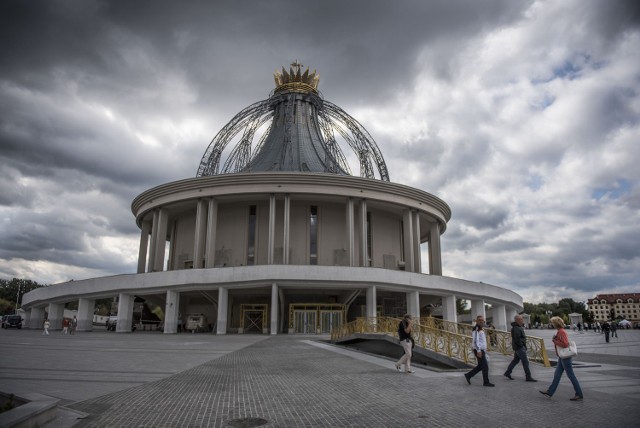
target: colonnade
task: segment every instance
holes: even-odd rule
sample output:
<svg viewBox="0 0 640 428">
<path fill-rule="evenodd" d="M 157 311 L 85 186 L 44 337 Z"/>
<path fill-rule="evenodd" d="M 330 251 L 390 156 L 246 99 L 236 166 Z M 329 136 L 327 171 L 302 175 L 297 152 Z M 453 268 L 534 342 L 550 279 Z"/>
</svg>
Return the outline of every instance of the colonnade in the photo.
<svg viewBox="0 0 640 428">
<path fill-rule="evenodd" d="M 161 207 L 154 210 L 150 220 L 146 219 L 142 222 L 137 273 L 164 271 L 165 248 L 168 231 L 168 220 L 169 214 L 167 208 Z M 216 236 L 218 213 L 218 202 L 214 197 L 197 200 L 193 256 L 193 268 L 213 268 L 215 260 Z M 349 266 L 369 266 L 367 223 L 367 199 L 347 198 L 345 204 L 346 236 Z M 403 213 L 403 235 L 404 271 L 422 273 L 421 250 L 420 211 L 413 209 L 405 209 Z M 276 197 L 283 196 L 283 264 L 289 264 L 291 198 L 289 194 L 269 194 L 269 203 L 267 264 L 274 264 L 276 219 Z M 435 220 L 429 223 L 428 238 L 429 274 L 442 276 L 442 270 L 439 223 Z M 355 240 L 357 228 L 359 231 L 360 241 Z M 356 245 L 360 258 L 356 260 Z"/>
<path fill-rule="evenodd" d="M 172 334 L 177 332 L 180 302 L 180 291 L 166 290 L 164 314 L 164 334 Z M 134 294 L 120 293 L 118 301 L 118 315 L 117 332 L 130 332 L 133 322 Z M 229 291 L 228 287 L 218 287 L 216 334 L 227 334 Z M 95 300 L 87 298 L 79 298 L 77 316 L 78 322 L 77 331 L 91 331 L 93 327 L 93 317 Z M 503 304 L 492 304 L 493 325 L 499 330 L 507 330 L 517 311 L 512 307 L 508 307 Z M 270 334 L 277 334 L 281 288 L 275 282 L 271 286 L 270 317 Z M 48 319 L 52 330 L 61 329 L 64 311 L 64 304 L 54 303 L 48 303 Z M 457 322 L 456 301 L 456 296 L 452 295 L 442 296 L 442 315 L 444 320 Z M 31 328 L 41 328 L 44 320 L 44 306 L 30 308 L 26 313 L 26 324 Z M 377 297 L 378 286 L 373 285 L 366 288 L 366 317 L 376 317 Z M 407 312 L 415 317 L 420 317 L 420 294 L 418 290 L 406 292 Z M 471 301 L 471 314 L 473 320 L 479 315 L 486 317 L 484 300 L 476 299 Z"/>
</svg>

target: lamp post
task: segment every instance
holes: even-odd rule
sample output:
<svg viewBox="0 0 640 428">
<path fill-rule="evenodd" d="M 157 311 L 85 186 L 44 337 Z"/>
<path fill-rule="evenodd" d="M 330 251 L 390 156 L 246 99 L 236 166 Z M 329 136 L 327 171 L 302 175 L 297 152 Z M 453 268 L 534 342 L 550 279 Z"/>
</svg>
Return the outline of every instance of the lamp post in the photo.
<svg viewBox="0 0 640 428">
<path fill-rule="evenodd" d="M 19 283 L 18 286 L 17 297 L 16 299 L 15 314 L 19 313 L 17 312 L 19 307 L 20 294 L 21 288 L 21 283 Z"/>
</svg>

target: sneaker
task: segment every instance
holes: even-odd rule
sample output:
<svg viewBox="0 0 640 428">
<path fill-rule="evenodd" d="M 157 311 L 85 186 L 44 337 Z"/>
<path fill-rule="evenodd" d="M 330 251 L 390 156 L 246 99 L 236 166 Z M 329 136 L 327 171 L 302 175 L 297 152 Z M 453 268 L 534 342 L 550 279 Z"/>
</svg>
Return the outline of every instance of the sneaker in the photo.
<svg viewBox="0 0 640 428">
<path fill-rule="evenodd" d="M 488 387 L 495 387 L 495 385 L 489 382 L 490 383 L 484 383 L 483 386 Z"/>
<path fill-rule="evenodd" d="M 539 391 L 539 392 L 547 397 L 551 398 L 553 396 L 547 391 Z"/>
<path fill-rule="evenodd" d="M 572 398 L 569 399 L 572 401 L 580 401 L 584 399 L 582 398 L 584 397 L 580 396 L 577 395 Z"/>
<path fill-rule="evenodd" d="M 506 373 L 504 373 L 504 376 L 510 380 L 514 380 L 510 374 Z"/>
<path fill-rule="evenodd" d="M 416 372 L 412 370 L 408 370 L 404 373 L 411 374 Z"/>
<path fill-rule="evenodd" d="M 526 382 L 537 382 L 537 380 L 533 378 L 528 378 L 527 377 Z"/>
<path fill-rule="evenodd" d="M 468 374 L 464 374 L 464 376 L 466 380 L 469 385 L 471 384 L 470 378 Z"/>
<path fill-rule="evenodd" d="M 400 364 L 396 364 L 395 366 L 398 372 L 399 370 L 399 372 L 402 371 L 401 366 Z"/>
</svg>

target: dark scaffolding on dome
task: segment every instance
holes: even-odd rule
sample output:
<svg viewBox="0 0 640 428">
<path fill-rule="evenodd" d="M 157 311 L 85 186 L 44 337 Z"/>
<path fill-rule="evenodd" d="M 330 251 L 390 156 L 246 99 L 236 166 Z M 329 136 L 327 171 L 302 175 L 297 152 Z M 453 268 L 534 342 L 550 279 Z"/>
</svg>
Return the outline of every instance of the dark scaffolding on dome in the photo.
<svg viewBox="0 0 640 428">
<path fill-rule="evenodd" d="M 222 128 L 207 147 L 198 168 L 197 177 L 203 177 L 230 173 L 276 171 L 297 172 L 319 172 L 346 175 L 352 175 L 350 165 L 359 163 L 360 176 L 389 181 L 389 177 L 385 162 L 375 141 L 362 125 L 338 106 L 322 99 L 317 89 L 319 77 L 315 71 L 301 73 L 302 65 L 295 61 L 288 72 L 283 69 L 275 74 L 276 88 L 268 99 L 257 102 L 244 109 Z M 351 149 L 350 156 L 346 156 L 340 144 Z M 233 147 L 226 153 L 227 147 Z"/>
</svg>

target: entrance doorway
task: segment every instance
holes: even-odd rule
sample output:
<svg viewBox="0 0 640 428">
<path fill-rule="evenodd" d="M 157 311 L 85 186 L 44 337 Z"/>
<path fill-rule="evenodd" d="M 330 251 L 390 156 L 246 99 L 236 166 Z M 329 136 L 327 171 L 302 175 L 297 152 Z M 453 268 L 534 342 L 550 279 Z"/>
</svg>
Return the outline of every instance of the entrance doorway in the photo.
<svg viewBox="0 0 640 428">
<path fill-rule="evenodd" d="M 294 310 L 294 333 L 309 334 L 316 334 L 316 311 L 310 310 Z"/>
<path fill-rule="evenodd" d="M 332 329 L 341 326 L 342 322 L 342 311 L 335 311 L 324 310 L 320 312 L 321 321 L 320 319 L 321 331 L 322 334 L 330 334 Z"/>
<path fill-rule="evenodd" d="M 330 334 L 332 329 L 341 326 L 345 319 L 346 314 L 345 304 L 289 304 L 289 334 Z"/>
<path fill-rule="evenodd" d="M 268 304 L 241 304 L 241 315 L 242 319 L 240 332 L 243 333 L 261 333 L 259 334 L 268 333 L 267 328 L 268 320 L 267 316 L 268 312 Z"/>
</svg>

